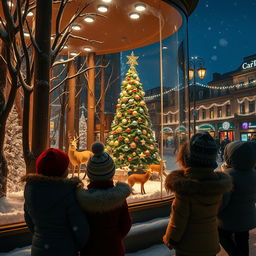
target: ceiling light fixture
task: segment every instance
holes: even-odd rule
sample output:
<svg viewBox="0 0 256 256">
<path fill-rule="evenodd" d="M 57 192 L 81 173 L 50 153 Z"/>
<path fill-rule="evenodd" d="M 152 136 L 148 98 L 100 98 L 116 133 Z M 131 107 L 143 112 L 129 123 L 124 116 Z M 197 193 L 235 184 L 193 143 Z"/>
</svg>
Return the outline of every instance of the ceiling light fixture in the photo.
<svg viewBox="0 0 256 256">
<path fill-rule="evenodd" d="M 135 12 L 134 13 L 130 13 L 129 15 L 131 19 L 139 19 L 140 18 L 140 14 Z"/>
<path fill-rule="evenodd" d="M 72 28 L 73 30 L 77 31 L 81 30 L 81 26 L 79 25 L 73 25 Z"/>
<path fill-rule="evenodd" d="M 66 45 L 64 45 L 63 49 L 67 49 L 69 47 Z"/>
<path fill-rule="evenodd" d="M 84 18 L 84 21 L 88 23 L 91 23 L 95 21 L 95 19 L 93 17 L 89 16 L 88 16 Z"/>
<path fill-rule="evenodd" d="M 76 52 L 71 52 L 70 54 L 71 56 L 75 56 L 79 54 Z"/>
<path fill-rule="evenodd" d="M 84 49 L 83 47 L 84 51 L 89 52 L 93 49 L 90 47 L 84 47 Z"/>
<path fill-rule="evenodd" d="M 146 9 L 146 5 L 141 3 L 135 5 L 135 9 L 138 11 L 145 11 Z"/>
<path fill-rule="evenodd" d="M 27 37 L 29 37 L 30 36 L 28 32 L 24 32 L 24 36 Z"/>
<path fill-rule="evenodd" d="M 104 13 L 106 13 L 108 10 L 108 6 L 104 5 L 99 5 L 97 8 L 98 11 Z"/>
<path fill-rule="evenodd" d="M 9 7 L 13 7 L 15 5 L 10 1 L 7 2 L 7 3 Z"/>
<path fill-rule="evenodd" d="M 112 2 L 112 0 L 102 0 L 103 2 L 108 3 Z"/>
<path fill-rule="evenodd" d="M 33 12 L 29 11 L 31 12 L 28 12 L 27 16 L 31 17 L 32 15 L 33 17 Z"/>
</svg>

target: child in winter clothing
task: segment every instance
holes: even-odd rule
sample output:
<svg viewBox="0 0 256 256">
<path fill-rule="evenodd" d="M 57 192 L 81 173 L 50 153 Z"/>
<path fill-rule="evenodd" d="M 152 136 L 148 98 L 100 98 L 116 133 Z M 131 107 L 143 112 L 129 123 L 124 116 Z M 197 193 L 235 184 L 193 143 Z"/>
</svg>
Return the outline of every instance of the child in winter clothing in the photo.
<svg viewBox="0 0 256 256">
<path fill-rule="evenodd" d="M 112 158 L 104 151 L 104 145 L 98 142 L 97 142 L 92 145 L 92 152 L 95 154 L 89 159 L 87 167 L 87 174 L 90 180 L 88 187 L 88 190 L 81 189 L 77 191 L 77 197 L 81 207 L 83 208 L 87 216 L 91 232 L 88 244 L 81 250 L 81 256 L 96 256 L 100 255 L 111 256 L 124 256 L 124 249 L 123 240 L 131 228 L 131 220 L 127 205 L 126 198 L 130 195 L 131 191 L 130 187 L 125 183 L 118 182 L 115 186 L 113 182 L 113 178 L 115 171 L 115 165 Z"/>
<path fill-rule="evenodd" d="M 214 140 L 209 133 L 198 133 L 193 136 L 189 142 L 182 145 L 178 154 L 177 160 L 181 166 L 181 170 L 175 170 L 168 175 L 165 182 L 165 186 L 167 190 L 173 192 L 175 196 L 172 207 L 170 220 L 163 238 L 164 243 L 170 248 L 176 249 L 176 255 L 189 256 L 212 256 L 217 254 L 220 250 L 217 225 L 217 217 L 219 206 L 221 202 L 222 195 L 230 190 L 232 186 L 231 178 L 222 172 L 213 172 L 217 166 L 216 162 L 217 148 Z"/>
<path fill-rule="evenodd" d="M 89 226 L 85 217 L 76 200 L 75 193 L 78 182 L 67 179 L 69 159 L 66 153 L 54 148 L 50 148 L 40 155 L 36 162 L 36 174 L 31 174 L 24 177 L 26 182 L 24 194 L 25 200 L 24 208 L 25 216 L 25 220 L 29 228 L 33 235 L 31 256 L 76 256 L 80 248 L 87 242 L 89 234 Z"/>
<path fill-rule="evenodd" d="M 256 201 L 256 172 L 254 168 L 256 160 L 254 148 L 251 142 L 244 142 L 236 141 L 227 145 L 224 152 L 225 163 L 223 164 L 221 168 L 223 172 L 228 174 L 232 177 L 234 186 L 232 191 L 229 193 L 224 195 L 223 199 L 223 203 L 219 213 L 219 230 L 220 242 L 223 247 L 230 256 L 236 256 L 238 255 L 249 256 L 249 230 L 250 230 L 256 227 L 256 209 L 255 205 Z"/>
</svg>

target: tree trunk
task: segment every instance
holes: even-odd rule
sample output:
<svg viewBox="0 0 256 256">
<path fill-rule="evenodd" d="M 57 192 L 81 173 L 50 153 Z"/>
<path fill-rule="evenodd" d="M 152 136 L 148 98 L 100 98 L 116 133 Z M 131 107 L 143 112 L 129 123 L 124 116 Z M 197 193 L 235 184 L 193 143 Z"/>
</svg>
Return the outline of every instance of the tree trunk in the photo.
<svg viewBox="0 0 256 256">
<path fill-rule="evenodd" d="M 87 118 L 88 122 L 87 131 L 87 149 L 90 150 L 91 148 L 91 146 L 95 139 L 95 133 L 94 135 L 95 129 L 95 82 L 95 69 L 93 68 L 88 71 L 88 99 Z M 94 59 L 95 55 L 94 53 L 90 53 L 88 57 L 88 67 L 91 67 L 95 66 L 95 61 Z"/>
<path fill-rule="evenodd" d="M 105 69 L 103 66 L 101 69 L 101 93 L 100 110 L 100 140 L 104 145 L 105 141 L 104 135 L 105 131 L 105 114 L 104 116 L 105 108 Z M 104 66 L 104 55 L 102 55 L 101 58 L 101 65 Z"/>
<path fill-rule="evenodd" d="M 63 150 L 64 142 L 65 126 L 65 121 L 66 105 L 66 98 L 67 98 L 66 94 L 67 90 L 67 86 L 65 82 L 64 86 L 63 93 L 60 100 L 61 104 L 61 109 L 60 118 L 59 135 L 59 149 Z"/>
<path fill-rule="evenodd" d="M 36 26 L 35 39 L 40 51 L 35 51 L 35 68 L 34 91 L 33 114 L 32 143 L 32 151 L 35 159 L 48 147 L 49 139 L 49 95 L 50 73 L 51 61 L 50 42 L 51 30 L 52 8 L 52 0 L 37 0 L 36 13 Z M 28 171 L 29 173 L 35 171 L 35 161 L 34 159 Z"/>
<path fill-rule="evenodd" d="M 66 129 L 67 137 L 68 139 L 69 137 L 73 138 L 75 134 L 74 129 L 75 108 L 75 103 L 76 85 L 76 78 L 74 78 L 69 80 L 68 87 L 69 95 L 68 93 L 68 98 L 67 117 L 67 125 Z M 68 76 L 71 76 L 75 74 L 76 73 L 75 69 L 74 62 L 72 61 L 69 66 Z"/>
</svg>

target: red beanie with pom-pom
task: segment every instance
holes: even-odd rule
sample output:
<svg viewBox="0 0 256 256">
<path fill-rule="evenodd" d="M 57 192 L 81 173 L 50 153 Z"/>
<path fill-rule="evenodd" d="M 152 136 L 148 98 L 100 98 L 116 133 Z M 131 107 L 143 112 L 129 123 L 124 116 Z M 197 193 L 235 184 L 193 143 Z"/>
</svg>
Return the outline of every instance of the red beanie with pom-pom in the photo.
<svg viewBox="0 0 256 256">
<path fill-rule="evenodd" d="M 36 172 L 37 174 L 41 174 L 47 176 L 55 176 L 62 177 L 65 173 L 68 167 L 69 163 L 69 159 L 68 155 L 64 152 L 58 149 L 54 148 L 49 148 L 49 149 L 40 154 L 36 161 Z"/>
</svg>

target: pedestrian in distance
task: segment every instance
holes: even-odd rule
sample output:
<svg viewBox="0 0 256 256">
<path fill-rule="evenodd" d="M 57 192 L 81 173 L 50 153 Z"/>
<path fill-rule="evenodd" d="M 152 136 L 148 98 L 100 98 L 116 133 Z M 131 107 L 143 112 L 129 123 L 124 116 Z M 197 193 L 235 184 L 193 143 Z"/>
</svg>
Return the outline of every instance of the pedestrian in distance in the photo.
<svg viewBox="0 0 256 256">
<path fill-rule="evenodd" d="M 29 228 L 33 235 L 32 242 L 31 256 L 77 256 L 79 251 L 87 242 L 89 234 L 89 226 L 85 215 L 79 206 L 76 199 L 76 190 L 79 183 L 77 180 L 73 180 L 67 179 L 68 171 L 69 159 L 67 154 L 58 149 L 50 148 L 41 154 L 36 161 L 36 173 L 27 175 L 23 179 L 26 183 L 24 193 L 25 200 L 24 207 L 25 220 Z"/>
<path fill-rule="evenodd" d="M 219 214 L 219 230 L 220 242 L 223 248 L 225 249 L 229 256 L 249 256 L 249 231 L 256 227 L 256 209 L 255 205 L 256 201 L 256 171 L 254 168 L 256 160 L 255 156 L 256 152 L 250 142 L 235 141 L 226 146 L 224 154 L 225 161 L 221 168 L 223 172 L 228 174 L 232 177 L 233 183 L 233 189 L 230 193 L 223 195 L 223 202 Z"/>
<path fill-rule="evenodd" d="M 215 172 L 214 170 L 217 166 L 216 162 L 217 148 L 214 140 L 208 132 L 194 134 L 190 141 L 183 144 L 180 149 L 177 156 L 177 161 L 182 169 L 173 171 L 167 176 L 165 183 L 166 190 L 174 193 L 175 198 L 172 204 L 171 215 L 163 240 L 164 244 L 170 248 L 174 248 L 177 256 L 215 256 L 220 250 L 218 235 L 217 216 L 223 194 L 230 191 L 232 187 L 232 182 L 230 176 L 222 172 Z"/>
<path fill-rule="evenodd" d="M 104 144 L 97 142 L 92 145 L 92 152 L 95 154 L 89 159 L 87 167 L 87 173 L 89 180 L 88 190 L 80 189 L 77 192 L 77 198 L 81 207 L 82 207 L 87 216 L 90 228 L 90 234 L 89 241 L 85 247 L 81 251 L 80 256 L 98 256 L 102 255 L 107 256 L 124 256 L 125 250 L 123 242 L 124 239 L 131 227 L 131 220 L 126 199 L 131 194 L 131 189 L 127 183 L 118 182 L 114 186 L 113 178 L 115 171 L 115 165 L 113 160 L 108 153 L 104 152 Z"/>
</svg>

